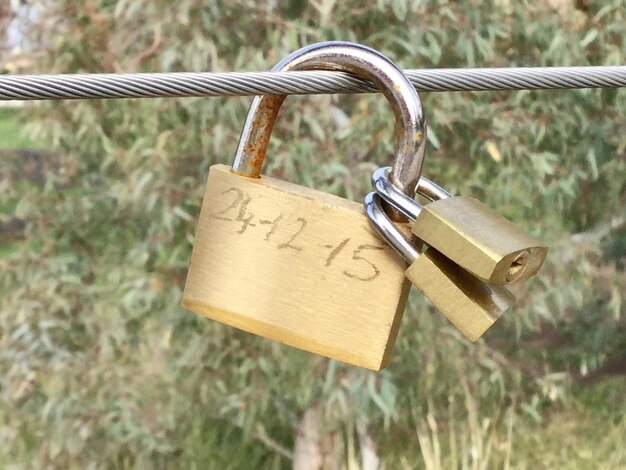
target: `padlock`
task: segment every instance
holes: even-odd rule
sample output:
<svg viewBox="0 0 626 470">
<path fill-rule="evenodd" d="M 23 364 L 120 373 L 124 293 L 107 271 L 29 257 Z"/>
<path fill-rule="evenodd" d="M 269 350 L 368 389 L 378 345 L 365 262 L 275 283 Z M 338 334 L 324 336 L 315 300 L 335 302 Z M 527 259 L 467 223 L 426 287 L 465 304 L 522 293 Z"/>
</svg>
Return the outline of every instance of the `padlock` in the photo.
<svg viewBox="0 0 626 470">
<path fill-rule="evenodd" d="M 476 276 L 494 285 L 503 285 L 516 281 L 527 279 L 537 273 L 546 258 L 548 248 L 539 240 L 527 234 L 514 224 L 474 198 L 462 197 L 453 197 L 445 190 L 423 176 L 418 182 L 417 193 L 433 201 L 421 206 L 414 199 L 399 191 L 389 179 L 389 168 L 380 168 L 372 175 L 372 182 L 376 191 L 387 202 L 413 221 L 412 231 L 415 236 Z"/>
<path fill-rule="evenodd" d="M 285 96 L 255 97 L 246 121 L 233 167 L 215 165 L 210 168 L 182 303 L 187 309 L 246 331 L 334 359 L 375 370 L 384 368 L 392 349 L 410 285 L 405 280 L 401 261 L 393 249 L 379 239 L 364 213 L 362 204 L 260 174 L 273 123 Z M 297 51 L 278 64 L 273 70 L 329 69 L 347 71 L 369 79 L 385 94 L 396 116 L 396 153 L 392 169 L 400 186 L 413 193 L 421 170 L 425 139 L 425 130 L 420 100 L 413 86 L 398 67 L 376 51 L 357 44 L 333 42 L 316 44 Z"/>
<path fill-rule="evenodd" d="M 376 193 L 372 192 L 365 197 L 365 209 L 372 225 L 386 242 L 395 249 L 409 265 L 405 272 L 407 279 L 429 299 L 431 303 L 449 319 L 470 341 L 476 341 L 515 301 L 514 296 L 504 287 L 490 285 L 472 275 L 432 248 L 428 247 L 421 254 L 417 249 L 388 218 L 381 205 L 381 197 Z"/>
</svg>

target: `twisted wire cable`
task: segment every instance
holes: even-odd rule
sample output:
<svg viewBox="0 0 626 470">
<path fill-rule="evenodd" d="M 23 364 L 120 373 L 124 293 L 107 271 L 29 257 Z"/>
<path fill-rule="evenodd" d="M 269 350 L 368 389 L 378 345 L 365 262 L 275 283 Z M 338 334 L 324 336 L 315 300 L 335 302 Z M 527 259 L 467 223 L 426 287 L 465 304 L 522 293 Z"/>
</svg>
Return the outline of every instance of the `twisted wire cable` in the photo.
<svg viewBox="0 0 626 470">
<path fill-rule="evenodd" d="M 293 71 L 287 72 L 170 73 L 94 74 L 24 75 L 0 75 L 0 101 L 15 100 L 41 100 L 174 97 L 273 95 L 375 92 L 376 88 L 369 81 L 343 72 L 323 71 Z M 626 66 L 584 66 L 580 67 L 548 67 L 445 69 L 413 69 L 404 71 L 417 90 L 425 92 L 522 90 L 626 87 Z"/>
</svg>

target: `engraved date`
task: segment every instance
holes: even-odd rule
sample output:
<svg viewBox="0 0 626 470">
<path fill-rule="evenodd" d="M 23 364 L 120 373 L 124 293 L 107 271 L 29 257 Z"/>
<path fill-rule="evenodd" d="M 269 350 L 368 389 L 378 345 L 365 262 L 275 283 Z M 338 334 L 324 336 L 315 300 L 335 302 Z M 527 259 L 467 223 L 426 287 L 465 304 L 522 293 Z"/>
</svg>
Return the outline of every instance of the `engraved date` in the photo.
<svg viewBox="0 0 626 470">
<path fill-rule="evenodd" d="M 302 238 L 309 224 L 306 218 L 282 213 L 273 218 L 264 218 L 258 217 L 249 208 L 252 198 L 236 187 L 231 187 L 221 193 L 225 201 L 226 206 L 208 215 L 212 218 L 235 223 L 237 227 L 236 234 L 244 234 L 252 227 L 263 227 L 263 232 L 258 234 L 267 242 L 273 242 L 278 250 L 290 250 L 297 254 L 307 248 Z M 343 269 L 342 274 L 349 278 L 367 282 L 373 281 L 380 276 L 381 272 L 377 265 L 366 257 L 368 252 L 377 251 L 384 251 L 384 247 L 380 245 L 362 244 L 358 245 L 352 238 L 345 238 L 337 243 L 321 245 L 314 249 L 323 248 L 330 250 L 324 262 L 325 267 L 332 268 L 337 258 L 344 255 L 351 263 L 351 269 Z"/>
</svg>

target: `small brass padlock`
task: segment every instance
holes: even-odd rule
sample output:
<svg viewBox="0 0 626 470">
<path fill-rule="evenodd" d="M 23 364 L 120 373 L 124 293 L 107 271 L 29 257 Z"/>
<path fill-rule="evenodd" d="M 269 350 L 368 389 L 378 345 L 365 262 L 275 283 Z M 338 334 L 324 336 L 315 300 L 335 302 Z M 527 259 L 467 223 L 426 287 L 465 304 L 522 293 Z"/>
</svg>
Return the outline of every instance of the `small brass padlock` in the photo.
<svg viewBox="0 0 626 470">
<path fill-rule="evenodd" d="M 418 181 L 417 192 L 433 202 L 421 206 L 411 197 L 398 191 L 390 181 L 388 175 L 388 168 L 382 168 L 373 173 L 372 182 L 377 192 L 393 207 L 413 221 L 412 232 L 421 240 L 476 276 L 494 285 L 502 285 L 521 280 L 527 279 L 537 273 L 544 261 L 547 254 L 547 247 L 539 240 L 527 234 L 514 224 L 474 198 L 460 197 L 453 197 L 446 191 L 431 181 L 423 177 Z"/>
<path fill-rule="evenodd" d="M 253 333 L 338 360 L 376 370 L 384 367 L 392 349 L 410 285 L 404 280 L 402 263 L 397 254 L 377 237 L 364 213 L 362 205 L 336 196 L 269 177 L 259 176 L 275 118 L 285 97 L 281 96 L 255 97 L 247 118 L 233 167 L 214 165 L 210 169 L 182 303 L 189 310 Z M 371 80 L 380 88 L 392 106 L 396 118 L 397 150 L 392 170 L 399 187 L 413 195 L 420 174 L 425 144 L 425 130 L 420 100 L 410 82 L 396 65 L 377 52 L 357 44 L 332 42 L 316 44 L 297 51 L 279 63 L 273 70 L 327 69 L 348 71 Z"/>
<path fill-rule="evenodd" d="M 381 206 L 381 197 L 375 193 L 369 193 L 365 199 L 365 207 L 371 223 L 385 241 L 397 251 L 409 265 L 405 272 L 406 276 L 431 302 L 441 312 L 471 341 L 476 341 L 515 301 L 514 296 L 503 286 L 491 286 L 472 275 L 432 248 L 427 248 L 421 254 L 415 247 L 388 218 Z"/>
</svg>

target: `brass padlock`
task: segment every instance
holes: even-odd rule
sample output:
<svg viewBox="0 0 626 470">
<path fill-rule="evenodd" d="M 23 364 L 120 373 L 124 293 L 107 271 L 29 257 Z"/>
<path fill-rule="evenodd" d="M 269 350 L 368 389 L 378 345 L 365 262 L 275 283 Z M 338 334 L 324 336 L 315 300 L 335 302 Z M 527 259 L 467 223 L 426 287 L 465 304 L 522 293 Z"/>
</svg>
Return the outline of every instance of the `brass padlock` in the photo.
<svg viewBox="0 0 626 470">
<path fill-rule="evenodd" d="M 427 248 L 421 254 L 415 247 L 388 218 L 381 206 L 381 197 L 375 193 L 369 193 L 365 199 L 365 208 L 371 223 L 385 241 L 397 251 L 409 265 L 404 274 L 431 302 L 440 311 L 471 341 L 475 341 L 514 303 L 515 298 L 505 287 L 489 285 L 472 275 L 432 248 Z"/>
<path fill-rule="evenodd" d="M 414 199 L 399 191 L 390 180 L 387 168 L 381 168 L 372 175 L 372 182 L 378 194 L 393 207 L 413 221 L 412 232 L 421 240 L 476 276 L 494 285 L 502 285 L 521 280 L 527 279 L 537 273 L 546 258 L 548 248 L 539 240 L 527 234 L 514 224 L 474 198 L 460 197 L 453 197 L 445 190 L 423 176 L 417 185 L 417 193 L 434 202 L 420 206 Z"/>
<path fill-rule="evenodd" d="M 259 175 L 274 121 L 285 96 L 255 97 L 249 112 L 233 166 L 214 165 L 210 169 L 182 303 L 185 308 L 252 333 L 345 362 L 376 370 L 384 368 L 392 349 L 410 285 L 405 280 L 401 261 L 393 249 L 379 239 L 369 223 L 361 204 L 319 191 Z M 377 52 L 357 44 L 332 42 L 313 45 L 297 51 L 279 63 L 273 70 L 327 69 L 348 71 L 369 79 L 381 89 L 392 106 L 396 119 L 396 153 L 392 171 L 402 188 L 414 192 L 421 170 L 425 141 L 425 130 L 420 100 L 410 82 L 396 65 Z"/>
</svg>

